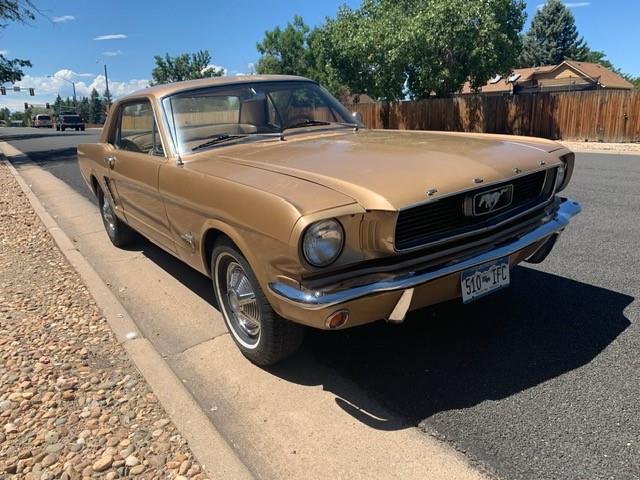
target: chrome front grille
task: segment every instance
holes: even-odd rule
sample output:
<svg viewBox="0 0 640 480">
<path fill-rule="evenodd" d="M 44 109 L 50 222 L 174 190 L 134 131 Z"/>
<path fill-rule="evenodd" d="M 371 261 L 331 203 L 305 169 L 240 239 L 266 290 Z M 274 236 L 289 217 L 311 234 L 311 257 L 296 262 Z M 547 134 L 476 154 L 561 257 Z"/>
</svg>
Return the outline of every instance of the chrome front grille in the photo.
<svg viewBox="0 0 640 480">
<path fill-rule="evenodd" d="M 395 250 L 405 250 L 428 244 L 451 237 L 455 237 L 500 223 L 510 218 L 528 211 L 546 202 L 553 194 L 556 171 L 555 168 L 517 177 L 511 180 L 438 199 L 416 206 L 401 210 L 398 216 L 395 232 Z M 513 185 L 513 194 L 510 206 L 494 213 L 490 213 L 480 216 L 471 216 L 465 213 L 465 201 L 469 196 L 499 188 L 508 185 Z"/>
</svg>

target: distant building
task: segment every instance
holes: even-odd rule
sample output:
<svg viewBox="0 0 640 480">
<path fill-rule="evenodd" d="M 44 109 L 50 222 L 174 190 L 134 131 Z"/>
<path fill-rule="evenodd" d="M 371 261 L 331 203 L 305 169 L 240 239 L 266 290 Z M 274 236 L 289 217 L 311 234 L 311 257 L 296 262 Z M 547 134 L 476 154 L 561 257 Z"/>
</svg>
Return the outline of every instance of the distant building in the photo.
<svg viewBox="0 0 640 480">
<path fill-rule="evenodd" d="M 509 76 L 505 77 L 498 75 L 481 87 L 479 93 L 487 95 L 513 94 L 557 91 L 570 91 L 603 89 L 610 90 L 629 90 L 634 88 L 632 84 L 616 73 L 598 64 L 567 60 L 557 65 L 545 66 L 516 69 Z M 466 82 L 460 94 L 469 94 L 473 93 L 469 82 Z"/>
</svg>

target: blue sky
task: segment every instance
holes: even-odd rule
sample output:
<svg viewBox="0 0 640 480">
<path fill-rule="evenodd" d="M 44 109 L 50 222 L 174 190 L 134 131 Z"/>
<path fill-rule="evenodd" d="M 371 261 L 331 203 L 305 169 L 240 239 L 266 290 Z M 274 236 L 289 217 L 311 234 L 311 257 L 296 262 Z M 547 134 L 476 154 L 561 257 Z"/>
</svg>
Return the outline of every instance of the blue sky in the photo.
<svg viewBox="0 0 640 480">
<path fill-rule="evenodd" d="M 252 63 L 258 59 L 255 43 L 262 39 L 264 31 L 278 25 L 284 25 L 297 13 L 310 25 L 320 24 L 325 17 L 334 15 L 339 5 L 359 6 L 361 0 L 273 0 L 269 1 L 239 0 L 234 2 L 197 0 L 168 1 L 114 0 L 104 3 L 75 0 L 33 0 L 45 15 L 28 25 L 14 24 L 0 32 L 0 50 L 10 57 L 29 58 L 34 64 L 20 85 L 36 87 L 37 98 L 29 98 L 30 103 L 52 100 L 58 92 L 63 96 L 71 96 L 71 85 L 66 80 L 75 80 L 79 95 L 87 95 L 93 85 L 104 91 L 103 63 L 107 63 L 111 90 L 119 95 L 144 87 L 148 81 L 153 64 L 153 55 L 168 52 L 173 55 L 208 48 L 215 65 L 224 67 L 230 75 L 250 72 Z M 639 32 L 640 0 L 597 0 L 583 1 L 565 0 L 575 15 L 578 28 L 592 48 L 605 51 L 611 61 L 625 72 L 640 76 Z M 15 95 L 0 97 L 0 105 L 18 109 L 28 97 Z M 528 1 L 527 13 L 530 20 L 543 0 Z"/>
</svg>

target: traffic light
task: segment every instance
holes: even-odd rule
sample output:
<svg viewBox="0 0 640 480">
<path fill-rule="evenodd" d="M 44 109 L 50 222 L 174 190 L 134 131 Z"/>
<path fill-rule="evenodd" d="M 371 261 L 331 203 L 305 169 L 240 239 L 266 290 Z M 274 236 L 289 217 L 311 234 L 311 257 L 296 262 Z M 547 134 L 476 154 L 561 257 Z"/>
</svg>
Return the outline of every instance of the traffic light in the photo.
<svg viewBox="0 0 640 480">
<path fill-rule="evenodd" d="M 0 94 L 2 95 L 6 95 L 6 88 L 4 86 L 0 86 Z"/>
<path fill-rule="evenodd" d="M 47 110 L 50 109 L 50 104 L 47 102 L 45 105 L 45 107 Z"/>
<path fill-rule="evenodd" d="M 24 107 L 25 111 L 29 109 L 29 106 L 27 102 L 24 102 Z"/>
<path fill-rule="evenodd" d="M 35 94 L 34 88 L 29 88 L 29 94 L 30 96 L 34 96 Z"/>
</svg>

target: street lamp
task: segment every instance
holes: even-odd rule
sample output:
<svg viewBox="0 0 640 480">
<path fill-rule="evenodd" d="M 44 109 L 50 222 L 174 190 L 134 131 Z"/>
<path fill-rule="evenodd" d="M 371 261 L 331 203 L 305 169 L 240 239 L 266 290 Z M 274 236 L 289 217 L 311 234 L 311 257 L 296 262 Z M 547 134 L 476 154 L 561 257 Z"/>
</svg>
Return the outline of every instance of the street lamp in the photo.
<svg viewBox="0 0 640 480">
<path fill-rule="evenodd" d="M 74 107 L 76 110 L 77 112 L 77 104 L 76 93 L 75 82 L 74 82 L 63 77 L 56 77 L 49 75 L 48 74 L 47 78 L 59 78 L 71 84 L 72 84 L 73 89 L 73 93 Z"/>
</svg>

